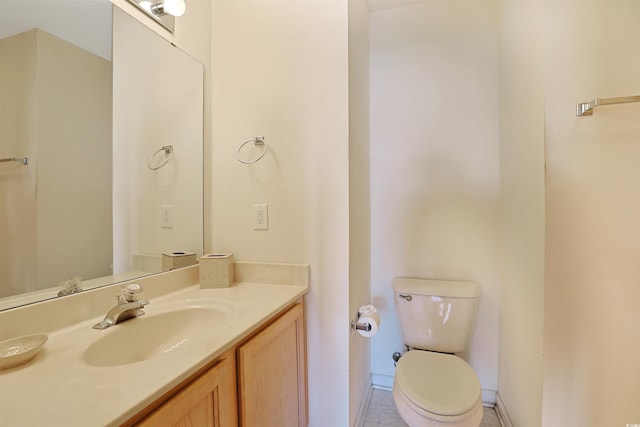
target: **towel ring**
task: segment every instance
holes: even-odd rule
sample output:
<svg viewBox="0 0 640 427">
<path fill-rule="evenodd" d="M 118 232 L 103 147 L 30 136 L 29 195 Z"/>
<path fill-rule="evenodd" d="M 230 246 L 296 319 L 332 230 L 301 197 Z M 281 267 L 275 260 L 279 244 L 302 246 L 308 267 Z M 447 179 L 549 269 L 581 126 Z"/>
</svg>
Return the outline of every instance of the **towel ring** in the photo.
<svg viewBox="0 0 640 427">
<path fill-rule="evenodd" d="M 167 145 L 163 146 L 153 153 L 153 154 L 149 159 L 147 165 L 150 170 L 157 170 L 161 168 L 167 164 L 172 157 L 173 153 L 173 145 Z M 156 166 L 152 168 L 152 162 L 156 157 L 159 153 L 163 152 L 168 155 L 165 160 L 160 163 Z"/>
<path fill-rule="evenodd" d="M 262 158 L 266 154 L 268 147 L 265 140 L 263 136 L 257 136 L 242 143 L 238 148 L 236 155 L 238 161 L 244 164 L 251 164 L 256 162 Z M 255 159 L 249 160 L 242 160 L 240 157 L 240 153 L 244 146 L 250 142 L 254 142 L 254 146 L 263 145 L 263 150 Z"/>
</svg>

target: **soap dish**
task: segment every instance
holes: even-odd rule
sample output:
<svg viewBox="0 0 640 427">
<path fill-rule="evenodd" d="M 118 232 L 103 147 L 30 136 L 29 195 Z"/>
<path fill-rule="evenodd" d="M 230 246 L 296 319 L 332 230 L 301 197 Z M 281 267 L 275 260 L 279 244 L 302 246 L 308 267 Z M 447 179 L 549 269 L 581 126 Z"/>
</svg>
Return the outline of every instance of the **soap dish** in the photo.
<svg viewBox="0 0 640 427">
<path fill-rule="evenodd" d="M 34 334 L 20 337 L 14 338 L 0 342 L 0 369 L 5 369 L 15 367 L 23 364 L 31 360 L 42 348 L 48 339 L 48 334 Z"/>
</svg>

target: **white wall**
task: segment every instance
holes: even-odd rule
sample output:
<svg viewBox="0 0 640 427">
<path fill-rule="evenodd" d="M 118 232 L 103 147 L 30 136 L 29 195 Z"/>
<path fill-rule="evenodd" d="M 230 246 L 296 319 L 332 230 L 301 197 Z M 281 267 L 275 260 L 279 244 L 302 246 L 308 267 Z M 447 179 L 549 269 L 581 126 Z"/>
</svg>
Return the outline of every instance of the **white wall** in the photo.
<svg viewBox="0 0 640 427">
<path fill-rule="evenodd" d="M 342 0 L 254 1 L 217 1 L 213 3 L 213 150 L 211 154 L 211 215 L 208 219 L 211 232 L 210 251 L 232 251 L 238 260 L 304 263 L 311 265 L 311 292 L 306 296 L 310 426 L 348 426 L 349 418 L 349 155 L 348 149 L 349 125 L 347 19 L 347 2 Z M 270 149 L 263 159 L 252 165 L 241 164 L 235 158 L 237 148 L 244 140 L 264 134 Z M 253 203 L 269 203 L 269 230 L 253 231 Z M 253 151 L 248 147 L 246 157 Z"/>
<path fill-rule="evenodd" d="M 354 317 L 359 307 L 370 303 L 370 250 L 370 194 L 369 103 L 369 11 L 364 0 L 349 0 L 349 9 L 349 176 L 349 257 L 350 261 L 349 290 L 349 314 Z M 370 367 L 370 340 L 352 331 L 350 336 L 349 359 L 349 395 L 350 409 L 349 426 L 361 420 L 371 390 Z"/>
<path fill-rule="evenodd" d="M 494 1 L 427 1 L 371 14 L 371 158 L 372 300 L 380 310 L 383 326 L 372 340 L 372 368 L 374 384 L 391 386 L 394 373 L 392 352 L 404 350 L 393 304 L 391 281 L 396 276 L 470 280 L 479 283 L 482 292 L 475 332 L 467 358 L 480 377 L 485 401 L 492 401 L 497 387 L 498 320 L 498 211 L 500 194 L 498 140 L 497 8 Z"/>
<path fill-rule="evenodd" d="M 547 183 L 546 282 L 545 286 L 543 418 L 542 425 L 621 426 L 640 422 L 640 366 L 637 355 L 640 350 L 640 329 L 638 325 L 638 302 L 640 298 L 640 208 L 638 184 L 640 180 L 640 104 L 597 108 L 591 117 L 575 117 L 575 104 L 595 98 L 636 95 L 640 94 L 640 53 L 638 49 L 640 37 L 640 1 L 598 1 L 587 2 L 551 1 L 545 2 L 545 94 Z"/>
<path fill-rule="evenodd" d="M 541 427 L 542 395 L 542 334 L 544 310 L 544 234 L 545 229 L 544 192 L 544 104 L 542 0 L 521 1 L 516 0 L 500 2 L 499 72 L 500 104 L 500 164 L 501 186 L 500 223 L 500 306 L 499 407 L 503 414 L 506 408 L 514 426 L 529 427 Z"/>
</svg>

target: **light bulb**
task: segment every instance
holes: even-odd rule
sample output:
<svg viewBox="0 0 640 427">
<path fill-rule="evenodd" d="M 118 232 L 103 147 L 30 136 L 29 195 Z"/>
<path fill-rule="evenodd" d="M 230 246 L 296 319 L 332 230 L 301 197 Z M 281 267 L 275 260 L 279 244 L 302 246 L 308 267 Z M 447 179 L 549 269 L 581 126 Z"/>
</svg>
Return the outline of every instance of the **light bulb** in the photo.
<svg viewBox="0 0 640 427">
<path fill-rule="evenodd" d="M 184 0 L 164 0 L 162 7 L 165 13 L 175 16 L 181 16 L 185 13 L 186 5 Z"/>
<path fill-rule="evenodd" d="M 152 10 L 153 4 L 148 0 L 144 0 L 137 3 L 139 6 L 140 7 L 148 12 L 151 12 Z"/>
</svg>

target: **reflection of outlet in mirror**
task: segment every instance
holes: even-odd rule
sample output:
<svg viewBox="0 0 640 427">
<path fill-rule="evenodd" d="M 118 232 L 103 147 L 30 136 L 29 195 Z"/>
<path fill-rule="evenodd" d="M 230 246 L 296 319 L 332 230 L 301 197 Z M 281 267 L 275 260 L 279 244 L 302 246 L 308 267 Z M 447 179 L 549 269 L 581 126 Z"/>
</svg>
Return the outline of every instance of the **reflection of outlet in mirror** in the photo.
<svg viewBox="0 0 640 427">
<path fill-rule="evenodd" d="M 164 228 L 172 228 L 173 226 L 173 216 L 172 212 L 173 206 L 169 205 L 162 205 L 161 208 L 161 227 Z"/>
<path fill-rule="evenodd" d="M 254 204 L 254 230 L 268 230 L 268 204 Z"/>
</svg>

